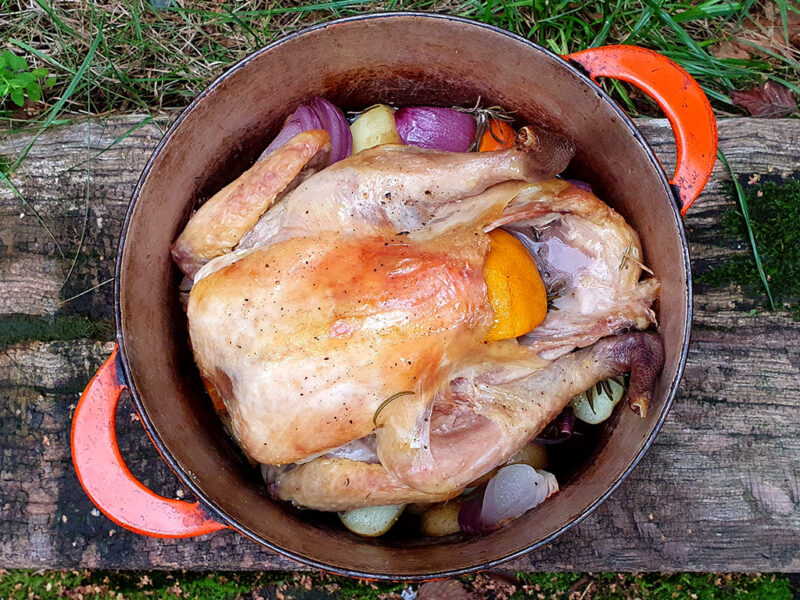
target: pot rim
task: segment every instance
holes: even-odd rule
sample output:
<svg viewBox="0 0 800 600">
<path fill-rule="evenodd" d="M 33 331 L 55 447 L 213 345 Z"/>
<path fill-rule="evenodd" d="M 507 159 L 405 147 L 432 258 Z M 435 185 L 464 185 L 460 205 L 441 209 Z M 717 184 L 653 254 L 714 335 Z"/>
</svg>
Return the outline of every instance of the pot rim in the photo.
<svg viewBox="0 0 800 600">
<path fill-rule="evenodd" d="M 650 145 L 624 110 L 575 63 L 521 36 L 492 25 L 457 16 L 413 11 L 394 11 L 383 13 L 372 13 L 336 19 L 308 27 L 281 38 L 247 56 L 230 67 L 197 95 L 172 123 L 148 160 L 133 192 L 123 224 L 117 251 L 114 285 L 114 314 L 120 362 L 125 380 L 144 428 L 163 459 L 186 487 L 197 497 L 212 516 L 250 539 L 274 552 L 308 566 L 339 575 L 385 581 L 416 581 L 458 576 L 492 568 L 522 556 L 545 545 L 578 524 L 595 511 L 620 485 L 629 475 L 649 448 L 662 427 L 672 407 L 685 367 L 690 342 L 693 306 L 691 279 L 691 266 L 685 230 L 679 209 L 680 201 L 661 164 Z M 229 77 L 263 54 L 283 44 L 312 32 L 340 24 L 377 19 L 391 19 L 400 17 L 410 17 L 453 21 L 484 29 L 520 42 L 558 62 L 586 83 L 606 102 L 610 105 L 644 150 L 672 200 L 670 206 L 677 223 L 687 276 L 686 293 L 687 320 L 676 375 L 670 383 L 663 409 L 651 432 L 641 448 L 607 490 L 593 501 L 589 507 L 551 534 L 520 549 L 492 560 L 462 568 L 416 574 L 391 574 L 338 567 L 324 563 L 281 547 L 240 524 L 223 510 L 186 474 L 163 442 L 146 411 L 133 381 L 130 365 L 128 361 L 122 323 L 120 295 L 121 291 L 122 260 L 129 224 L 143 185 L 160 153 L 188 114 L 213 90 Z"/>
</svg>

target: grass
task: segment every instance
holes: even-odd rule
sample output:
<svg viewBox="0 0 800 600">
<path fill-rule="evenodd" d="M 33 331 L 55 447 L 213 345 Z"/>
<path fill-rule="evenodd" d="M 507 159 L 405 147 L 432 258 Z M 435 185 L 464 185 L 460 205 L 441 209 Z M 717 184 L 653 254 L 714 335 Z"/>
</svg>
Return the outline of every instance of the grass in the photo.
<svg viewBox="0 0 800 600">
<path fill-rule="evenodd" d="M 734 172 L 721 149 L 718 153 L 718 157 L 730 174 L 732 178 L 732 182 L 740 208 L 740 221 L 743 226 L 748 238 L 753 256 L 753 260 L 759 277 L 769 300 L 770 309 L 774 310 L 775 306 L 768 279 L 764 271 L 749 212 L 748 201 L 743 189 Z"/>
<path fill-rule="evenodd" d="M 37 598 L 130 599 L 225 599 L 244 598 L 327 599 L 332 598 L 358 600 L 401 598 L 402 590 L 417 591 L 420 585 L 363 582 L 320 574 L 255 573 L 149 572 L 76 571 L 43 572 L 19 571 L 0 571 L 0 596 L 3 600 Z M 745 598 L 752 600 L 791 600 L 793 591 L 790 579 L 784 575 L 741 574 L 598 574 L 570 573 L 540 574 L 517 574 L 514 591 L 507 596 L 508 600 L 521 600 L 525 598 L 572 600 L 609 600 L 638 598 L 644 600 L 723 600 Z M 480 598 L 503 597 L 494 590 L 491 576 L 461 577 L 462 584 Z"/>
<path fill-rule="evenodd" d="M 742 28 L 759 33 L 768 0 L 596 0 L 583 3 L 570 0 L 339 0 L 305 3 L 281 1 L 194 3 L 176 0 L 167 8 L 154 8 L 147 0 L 110 0 L 101 4 L 83 0 L 0 0 L 0 27 L 3 45 L 26 57 L 33 66 L 46 68 L 58 77 L 53 88 L 46 90 L 46 103 L 27 106 L 25 111 L 13 111 L 6 101 L 6 126 L 30 125 L 31 118 L 43 128 L 66 113 L 98 115 L 135 110 L 148 112 L 185 106 L 204 86 L 231 64 L 265 44 L 302 27 L 339 17 L 383 10 L 417 10 L 450 13 L 486 22 L 515 32 L 561 54 L 610 43 L 637 44 L 655 48 L 684 66 L 701 84 L 720 110 L 733 111 L 728 91 L 758 85 L 767 77 L 782 81 L 800 91 L 800 54 L 788 41 L 788 17 L 800 9 L 788 0 L 770 0 L 771 11 L 786 29 L 786 43 L 763 42 L 764 52 L 749 59 L 718 58 L 710 51 L 715 44 L 737 35 Z M 653 104 L 631 88 L 611 82 L 612 93 L 633 113 L 656 114 Z"/>
</svg>

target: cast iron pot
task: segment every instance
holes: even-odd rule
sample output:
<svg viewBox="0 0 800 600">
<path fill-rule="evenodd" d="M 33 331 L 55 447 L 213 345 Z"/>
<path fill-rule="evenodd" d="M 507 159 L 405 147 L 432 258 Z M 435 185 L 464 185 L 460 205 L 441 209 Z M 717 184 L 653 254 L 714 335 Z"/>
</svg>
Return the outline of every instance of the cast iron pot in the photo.
<svg viewBox="0 0 800 600">
<path fill-rule="evenodd" d="M 199 95 L 174 123 L 149 160 L 131 200 L 117 256 L 115 308 L 118 347 L 87 387 L 75 412 L 72 434 L 73 458 L 81 483 L 97 507 L 118 524 L 141 534 L 164 537 L 188 537 L 231 528 L 269 548 L 308 565 L 352 576 L 393 579 L 416 579 L 459 574 L 495 565 L 545 544 L 590 514 L 627 476 L 649 446 L 665 418 L 681 378 L 689 341 L 691 306 L 690 265 L 681 216 L 700 193 L 714 165 L 717 141 L 715 119 L 705 95 L 685 71 L 658 53 L 635 47 L 602 47 L 562 57 L 500 29 L 454 17 L 403 13 L 370 15 L 336 21 L 302 31 L 262 49 L 235 65 Z M 640 234 L 647 263 L 663 282 L 658 314 L 667 360 L 657 384 L 652 408 L 645 420 L 622 409 L 605 426 L 596 450 L 555 497 L 510 526 L 482 537 L 452 536 L 441 539 L 366 539 L 350 533 L 331 514 L 295 510 L 270 498 L 257 471 L 248 464 L 225 433 L 206 396 L 189 349 L 185 316 L 178 303 L 179 272 L 170 258 L 169 246 L 186 224 L 193 207 L 242 173 L 257 157 L 295 106 L 317 94 L 348 110 L 381 102 L 399 105 L 473 105 L 478 97 L 516 111 L 518 122 L 538 122 L 567 134 L 578 147 L 569 175 L 590 182 L 597 194 L 621 213 Z M 135 480 L 122 461 L 116 442 L 113 418 L 122 389 L 129 389 L 143 424 L 164 459 L 200 501 L 194 504 L 160 497 Z M 603 75 L 632 82 L 658 102 L 671 121 L 678 143 L 677 169 L 671 180 L 629 118 L 592 80 Z"/>
</svg>

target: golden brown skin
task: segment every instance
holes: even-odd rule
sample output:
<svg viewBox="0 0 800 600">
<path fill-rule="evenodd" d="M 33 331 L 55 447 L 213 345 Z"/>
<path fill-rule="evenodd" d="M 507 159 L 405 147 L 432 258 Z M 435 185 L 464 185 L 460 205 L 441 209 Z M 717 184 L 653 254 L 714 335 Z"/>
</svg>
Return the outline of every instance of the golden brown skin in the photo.
<svg viewBox="0 0 800 600">
<path fill-rule="evenodd" d="M 457 495 L 459 491 L 440 494 L 430 494 L 414 489 L 388 474 L 382 465 L 344 459 L 323 457 L 286 470 L 276 468 L 269 476 L 269 490 L 277 498 L 290 501 L 307 508 L 329 511 L 345 511 L 366 506 L 381 506 L 416 502 L 429 503 L 445 501 Z M 359 490 L 356 495 L 352 490 Z"/>
<path fill-rule="evenodd" d="M 374 428 L 373 415 L 382 401 L 398 391 L 415 390 L 421 395 L 447 375 L 448 366 L 481 342 L 493 319 L 482 276 L 482 261 L 488 247 L 485 238 L 457 233 L 426 242 L 416 242 L 405 236 L 390 238 L 299 237 L 256 249 L 198 281 L 191 292 L 188 313 L 193 350 L 201 372 L 223 395 L 236 437 L 253 459 L 268 464 L 288 464 L 369 434 Z"/>
<path fill-rule="evenodd" d="M 331 148 L 329 135 L 323 130 L 311 130 L 298 135 L 282 147 L 280 152 L 273 153 L 256 164 L 202 205 L 172 246 L 173 258 L 186 276 L 192 279 L 200 267 L 212 259 L 230 252 L 239 242 L 243 235 L 254 227 L 261 215 L 281 197 L 309 175 L 327 165 Z"/>
</svg>

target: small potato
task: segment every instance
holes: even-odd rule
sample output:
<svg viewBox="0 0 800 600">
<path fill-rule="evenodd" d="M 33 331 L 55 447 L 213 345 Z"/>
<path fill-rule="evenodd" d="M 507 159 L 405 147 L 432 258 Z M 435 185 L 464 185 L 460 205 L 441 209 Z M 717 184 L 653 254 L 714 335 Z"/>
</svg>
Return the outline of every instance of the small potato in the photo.
<svg viewBox="0 0 800 600">
<path fill-rule="evenodd" d="M 596 425 L 606 420 L 612 413 L 615 407 L 625 395 L 625 386 L 616 378 L 611 378 L 606 381 L 611 392 L 610 396 L 605 388 L 592 392 L 593 401 L 590 403 L 587 397 L 587 392 L 582 393 L 572 399 L 570 405 L 573 409 L 577 418 L 589 424 Z"/>
<path fill-rule="evenodd" d="M 429 510 L 422 514 L 421 519 L 421 530 L 424 535 L 436 537 L 444 536 L 459 532 L 460 528 L 458 518 L 461 503 L 457 501 L 451 500 L 446 502 L 433 505 Z"/>
<path fill-rule="evenodd" d="M 538 470 L 546 469 L 548 466 L 548 455 L 546 446 L 541 444 L 529 443 L 510 459 L 507 464 L 526 464 Z"/>
<path fill-rule="evenodd" d="M 393 526 L 403 511 L 405 505 L 391 505 L 387 506 L 366 507 L 339 513 L 340 519 L 346 527 L 355 533 L 367 537 L 376 537 L 384 534 Z"/>
<path fill-rule="evenodd" d="M 417 516 L 421 515 L 427 511 L 432 507 L 432 503 L 417 502 L 419 503 L 411 503 L 406 506 L 406 513 Z"/>
<path fill-rule="evenodd" d="M 376 105 L 360 115 L 350 126 L 353 140 L 353 154 L 378 145 L 387 144 L 403 144 L 397 131 L 393 109 L 385 105 Z"/>
</svg>

